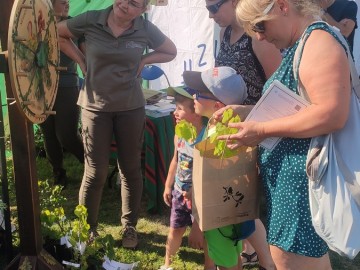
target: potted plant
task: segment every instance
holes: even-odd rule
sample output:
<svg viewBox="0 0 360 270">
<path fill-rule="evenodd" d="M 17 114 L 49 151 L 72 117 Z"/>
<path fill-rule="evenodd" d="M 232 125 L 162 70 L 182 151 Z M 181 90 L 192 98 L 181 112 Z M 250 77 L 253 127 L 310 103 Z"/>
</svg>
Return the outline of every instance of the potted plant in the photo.
<svg viewBox="0 0 360 270">
<path fill-rule="evenodd" d="M 114 240 L 111 235 L 96 238 L 94 241 L 89 241 L 89 231 L 90 227 L 87 221 L 87 210 L 85 206 L 79 205 L 74 209 L 75 218 L 71 219 L 66 217 L 64 209 L 60 204 L 66 200 L 60 193 L 62 188 L 56 187 L 50 187 L 46 181 L 38 184 L 42 187 L 42 195 L 46 195 L 44 200 L 39 204 L 43 207 L 41 211 L 41 217 L 42 231 L 44 239 L 44 247 L 50 254 L 67 268 L 90 269 L 96 266 L 101 266 L 105 256 L 111 259 L 115 258 L 114 245 Z"/>
</svg>

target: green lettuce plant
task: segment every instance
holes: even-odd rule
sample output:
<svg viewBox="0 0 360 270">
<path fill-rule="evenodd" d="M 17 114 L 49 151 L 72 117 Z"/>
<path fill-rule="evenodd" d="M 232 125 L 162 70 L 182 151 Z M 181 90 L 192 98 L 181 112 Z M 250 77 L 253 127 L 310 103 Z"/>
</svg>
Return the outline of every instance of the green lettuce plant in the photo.
<svg viewBox="0 0 360 270">
<path fill-rule="evenodd" d="M 75 217 L 72 219 L 67 218 L 64 208 L 61 205 L 67 200 L 61 194 L 61 187 L 55 186 L 50 186 L 47 181 L 39 181 L 40 199 L 41 212 L 40 215 L 43 236 L 45 240 L 50 239 L 56 240 L 58 244 L 64 244 L 71 251 L 72 257 L 70 264 L 65 267 L 70 268 L 88 269 L 89 260 L 94 264 L 101 264 L 104 256 L 106 256 L 111 259 L 114 259 L 115 255 L 114 248 L 114 239 L 110 234 L 103 237 L 98 237 L 93 241 L 89 241 L 89 234 L 90 226 L 87 222 L 87 208 L 83 205 L 76 205 L 74 212 Z M 80 264 L 80 268 L 74 266 Z"/>
</svg>

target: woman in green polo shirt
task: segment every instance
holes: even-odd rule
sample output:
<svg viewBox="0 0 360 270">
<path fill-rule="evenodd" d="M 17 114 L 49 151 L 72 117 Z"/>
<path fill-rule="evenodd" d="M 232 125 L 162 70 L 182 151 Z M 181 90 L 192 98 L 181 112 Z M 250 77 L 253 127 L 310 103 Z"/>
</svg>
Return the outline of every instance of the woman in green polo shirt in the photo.
<svg viewBox="0 0 360 270">
<path fill-rule="evenodd" d="M 115 0 L 112 6 L 102 10 L 90 11 L 60 23 L 58 29 L 61 50 L 77 62 L 86 76 L 85 85 L 80 92 L 78 103 L 82 108 L 81 115 L 85 153 L 85 170 L 79 194 L 79 202 L 88 208 L 88 221 L 95 235 L 103 186 L 107 178 L 111 139 L 114 135 L 117 145 L 119 167 L 124 177 L 121 187 L 122 209 L 121 223 L 124 227 L 122 245 L 128 248 L 135 248 L 138 242 L 135 227 L 137 223 L 143 186 L 141 171 L 141 153 L 145 120 L 144 99 L 141 87 L 140 70 L 147 64 L 167 62 L 175 58 L 177 51 L 173 42 L 168 38 L 154 25 L 141 16 L 146 9 L 149 0 Z M 85 36 L 86 53 L 84 56 L 71 41 L 71 38 Z M 154 51 L 144 55 L 147 46 Z"/>
</svg>

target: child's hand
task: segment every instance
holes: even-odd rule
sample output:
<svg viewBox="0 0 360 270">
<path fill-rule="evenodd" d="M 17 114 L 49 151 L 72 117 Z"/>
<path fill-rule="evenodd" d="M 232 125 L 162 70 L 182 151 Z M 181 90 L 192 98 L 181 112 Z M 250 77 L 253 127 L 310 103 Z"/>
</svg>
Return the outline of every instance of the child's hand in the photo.
<svg viewBox="0 0 360 270">
<path fill-rule="evenodd" d="M 203 233 L 200 229 L 197 222 L 196 223 L 195 219 L 192 225 L 191 230 L 188 237 L 188 243 L 190 247 L 197 249 L 203 249 L 204 245 L 204 238 Z"/>
<path fill-rule="evenodd" d="M 170 187 L 165 187 L 163 195 L 164 202 L 170 207 L 171 207 L 172 195 L 171 196 L 172 190 L 172 188 Z"/>
<path fill-rule="evenodd" d="M 188 209 L 192 209 L 192 189 L 192 188 L 188 190 L 190 191 L 183 191 L 182 196 L 183 194 L 184 200 L 184 204 L 186 204 Z"/>
</svg>

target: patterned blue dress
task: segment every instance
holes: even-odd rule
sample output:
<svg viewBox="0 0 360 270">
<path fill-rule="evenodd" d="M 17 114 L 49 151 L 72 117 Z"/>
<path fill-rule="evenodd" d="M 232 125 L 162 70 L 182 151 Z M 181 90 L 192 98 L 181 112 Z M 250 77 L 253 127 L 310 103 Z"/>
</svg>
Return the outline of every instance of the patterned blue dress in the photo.
<svg viewBox="0 0 360 270">
<path fill-rule="evenodd" d="M 328 250 L 326 243 L 317 235 L 312 225 L 308 196 L 308 180 L 305 170 L 305 165 L 307 153 L 309 147 L 310 139 L 283 138 L 276 148 L 271 153 L 260 146 L 259 157 L 260 172 L 264 183 L 268 209 L 268 242 L 272 245 L 279 247 L 287 251 L 306 256 L 315 257 L 322 257 Z M 282 63 L 278 69 L 264 86 L 263 93 L 274 80 L 278 80 L 294 92 L 298 93 L 297 89 L 298 83 L 293 74 L 293 66 L 294 54 L 300 41 L 297 41 L 294 46 L 286 50 Z M 331 33 L 331 29 L 322 23 L 315 23 L 306 30 L 310 32 L 315 29 L 321 29 Z"/>
</svg>

